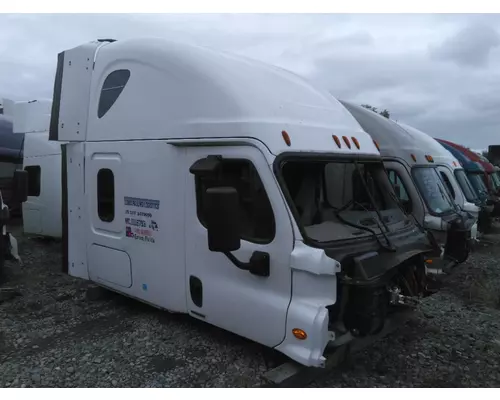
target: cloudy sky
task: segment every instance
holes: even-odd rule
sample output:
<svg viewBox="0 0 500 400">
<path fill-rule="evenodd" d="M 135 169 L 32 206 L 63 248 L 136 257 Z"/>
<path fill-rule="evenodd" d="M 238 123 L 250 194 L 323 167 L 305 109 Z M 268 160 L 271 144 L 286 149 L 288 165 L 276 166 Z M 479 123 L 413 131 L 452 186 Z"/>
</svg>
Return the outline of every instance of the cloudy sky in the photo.
<svg viewBox="0 0 500 400">
<path fill-rule="evenodd" d="M 0 96 L 23 100 L 52 96 L 53 80 L 58 52 L 97 38 L 111 38 L 120 39 L 142 36 L 166 37 L 242 54 L 289 69 L 327 88 L 335 97 L 388 109 L 394 119 L 410 124 L 434 136 L 456 141 L 475 149 L 485 148 L 490 144 L 500 144 L 500 15 L 472 14 L 369 15 L 357 14 L 203 14 L 111 15 L 65 14 L 15 15 L 2 14 L 0 20 Z"/>
</svg>

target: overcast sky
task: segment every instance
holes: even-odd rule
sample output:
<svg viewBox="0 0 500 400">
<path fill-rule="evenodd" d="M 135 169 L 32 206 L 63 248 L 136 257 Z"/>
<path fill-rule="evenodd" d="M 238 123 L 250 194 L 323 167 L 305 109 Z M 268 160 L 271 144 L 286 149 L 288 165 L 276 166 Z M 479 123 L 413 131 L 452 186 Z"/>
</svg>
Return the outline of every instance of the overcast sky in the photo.
<svg viewBox="0 0 500 400">
<path fill-rule="evenodd" d="M 121 39 L 142 36 L 166 37 L 242 54 L 289 69 L 325 87 L 337 97 L 359 103 L 368 103 L 381 109 L 388 108 L 393 118 L 414 126 L 436 137 L 446 138 L 476 149 L 486 148 L 490 144 L 500 144 L 500 15 L 437 15 L 288 14 L 234 14 L 218 15 L 212 14 L 104 15 L 7 15 L 0 15 L 0 96 L 23 100 L 52 96 L 54 74 L 58 52 L 98 38 Z"/>
</svg>

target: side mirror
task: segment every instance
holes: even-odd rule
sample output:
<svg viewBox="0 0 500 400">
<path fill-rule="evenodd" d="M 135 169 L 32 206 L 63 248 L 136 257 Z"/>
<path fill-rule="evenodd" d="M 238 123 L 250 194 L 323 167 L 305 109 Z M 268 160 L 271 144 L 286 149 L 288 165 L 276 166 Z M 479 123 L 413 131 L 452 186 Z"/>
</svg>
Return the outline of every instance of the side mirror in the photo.
<svg viewBox="0 0 500 400">
<path fill-rule="evenodd" d="M 14 172 L 13 183 L 13 196 L 16 202 L 23 203 L 27 201 L 28 195 L 28 172 L 24 170 L 17 170 Z"/>
<path fill-rule="evenodd" d="M 226 253 L 237 250 L 241 247 L 240 233 L 241 233 L 239 209 L 239 196 L 237 190 L 232 187 L 215 187 L 207 189 L 206 194 L 206 207 L 208 239 L 208 246 L 210 251 Z"/>
</svg>

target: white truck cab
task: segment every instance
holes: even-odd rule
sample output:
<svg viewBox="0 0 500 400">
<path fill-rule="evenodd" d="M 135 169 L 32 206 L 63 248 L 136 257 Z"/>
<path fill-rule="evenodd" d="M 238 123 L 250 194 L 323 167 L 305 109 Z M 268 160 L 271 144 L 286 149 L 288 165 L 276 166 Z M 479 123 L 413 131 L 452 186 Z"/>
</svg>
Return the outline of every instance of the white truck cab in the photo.
<svg viewBox="0 0 500 400">
<path fill-rule="evenodd" d="M 415 128 L 403 123 L 399 122 L 397 123 L 409 133 L 418 143 L 419 148 L 431 156 L 434 164 L 451 197 L 455 203 L 461 210 L 466 212 L 476 219 L 476 223 L 471 227 L 471 237 L 476 240 L 477 236 L 478 220 L 482 208 L 477 205 L 480 201 L 467 177 L 466 173 L 458 160 L 431 136 Z"/>
<path fill-rule="evenodd" d="M 50 114 L 52 101 L 47 99 L 13 102 L 11 109 L 14 134 L 24 134 L 23 155 L 23 167 L 28 175 L 28 183 L 27 200 L 22 204 L 23 226 L 24 234 L 58 238 L 62 237 L 61 200 L 61 144 L 48 140 L 49 132 Z"/>
<path fill-rule="evenodd" d="M 68 273 L 171 312 L 184 313 L 275 349 L 305 366 L 323 367 L 330 348 L 348 337 L 366 336 L 380 331 L 392 310 L 427 292 L 424 258 L 434 249 L 425 233 L 400 209 L 376 146 L 346 109 L 330 95 L 287 71 L 240 57 L 159 39 L 135 39 L 122 41 L 96 41 L 59 53 L 55 80 L 49 139 L 62 144 L 63 268 Z M 409 278 L 413 284 L 407 287 L 401 283 Z"/>
<path fill-rule="evenodd" d="M 24 234 L 56 238 L 62 238 L 61 197 L 62 193 L 60 180 L 61 172 L 61 143 L 49 141 L 49 132 L 50 114 L 52 101 L 48 99 L 42 99 L 26 101 L 15 101 L 4 99 L 4 104 L 8 105 L 4 111 L 9 117 L 12 122 L 12 133 L 23 137 L 22 152 L 22 166 L 27 173 L 28 181 L 27 200 L 22 205 L 23 230 Z"/>
<path fill-rule="evenodd" d="M 424 133 L 403 129 L 399 124 L 372 111 L 346 101 L 341 101 L 366 132 L 370 134 L 380 151 L 391 181 L 395 185 L 398 196 L 408 213 L 412 213 L 418 223 L 431 232 L 442 250 L 440 256 L 447 266 L 463 262 L 467 259 L 470 251 L 470 236 L 477 219 L 478 209 L 474 208 L 476 216 L 472 216 L 468 213 L 461 211 L 457 206 L 464 207 L 463 196 L 453 200 L 443 181 L 441 172 L 447 171 L 444 167 L 437 164 L 434 159 L 439 144 L 434 145 Z M 466 206 L 471 209 L 471 205 Z"/>
</svg>

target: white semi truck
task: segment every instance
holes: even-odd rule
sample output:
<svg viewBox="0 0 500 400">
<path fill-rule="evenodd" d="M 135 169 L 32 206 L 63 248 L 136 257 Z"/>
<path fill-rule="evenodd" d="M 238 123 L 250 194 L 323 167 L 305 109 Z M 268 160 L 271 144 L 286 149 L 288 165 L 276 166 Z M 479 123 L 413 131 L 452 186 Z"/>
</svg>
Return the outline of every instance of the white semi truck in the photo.
<svg viewBox="0 0 500 400">
<path fill-rule="evenodd" d="M 440 264 L 439 270 L 445 269 L 465 261 L 468 257 L 471 247 L 471 231 L 476 231 L 479 208 L 475 205 L 464 200 L 463 195 L 454 200 L 448 191 L 439 172 L 448 171 L 434 161 L 434 157 L 438 157 L 437 144 L 433 139 L 422 133 L 414 130 L 405 130 L 395 122 L 361 106 L 345 101 L 341 101 L 366 132 L 370 134 L 379 149 L 392 182 L 399 190 L 398 195 L 407 212 L 412 214 L 419 225 L 431 233 L 441 249 L 440 253 L 429 259 L 436 263 Z"/>
<path fill-rule="evenodd" d="M 274 349 L 306 366 L 323 367 L 331 349 L 348 337 L 366 336 L 379 332 L 393 311 L 428 293 L 424 258 L 435 249 L 427 236 L 400 207 L 383 166 L 381 155 L 370 137 L 342 105 L 327 92 L 286 71 L 237 56 L 159 39 L 135 39 L 120 41 L 94 41 L 59 53 L 55 80 L 49 139 L 62 144 L 63 266 L 65 272 L 171 312 L 185 313 Z"/>
<path fill-rule="evenodd" d="M 10 105 L 5 112 L 12 123 L 12 134 L 23 137 L 21 152 L 22 156 L 22 168 L 27 172 L 28 182 L 27 200 L 22 205 L 23 228 L 24 234 L 57 238 L 62 238 L 61 201 L 61 144 L 48 141 L 51 106 L 52 102 L 48 99 L 41 99 L 26 101 L 15 101 L 4 99 L 4 103 Z"/>
</svg>

